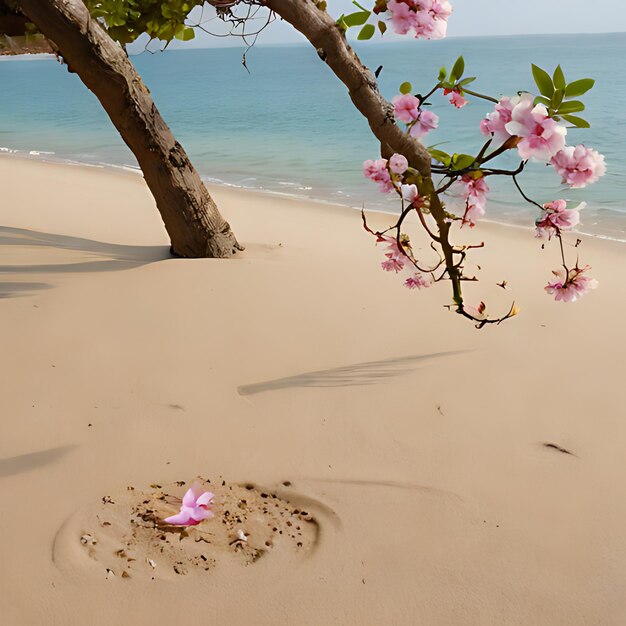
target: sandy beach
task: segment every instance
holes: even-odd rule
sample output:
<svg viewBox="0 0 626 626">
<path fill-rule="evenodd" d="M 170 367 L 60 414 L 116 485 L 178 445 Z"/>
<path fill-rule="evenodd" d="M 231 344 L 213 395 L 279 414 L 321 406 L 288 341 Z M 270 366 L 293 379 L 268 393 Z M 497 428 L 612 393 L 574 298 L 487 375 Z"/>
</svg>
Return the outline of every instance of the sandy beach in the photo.
<svg viewBox="0 0 626 626">
<path fill-rule="evenodd" d="M 149 192 L 138 175 L 0 156 L 0 312 L 2 401 L 0 545 L 0 620 L 5 626 L 147 624 L 317 625 L 626 624 L 626 508 L 624 376 L 626 244 L 584 237 L 580 260 L 591 265 L 601 287 L 572 306 L 556 302 L 542 290 L 559 260 L 555 246 L 542 250 L 532 231 L 482 223 L 469 237 L 488 244 L 473 257 L 482 266 L 480 283 L 466 287 L 471 301 L 486 299 L 495 313 L 515 300 L 523 312 L 511 321 L 481 330 L 442 307 L 451 299 L 447 283 L 414 293 L 379 268 L 382 252 L 362 228 L 358 211 L 217 186 L 210 189 L 246 250 L 230 260 L 182 260 L 169 257 L 168 239 Z M 216 517 L 183 534 L 158 527 L 158 516 L 175 512 L 174 502 L 195 479 L 217 493 Z M 390 223 L 390 216 L 373 214 L 374 225 Z M 505 278 L 511 290 L 495 287 Z"/>
</svg>

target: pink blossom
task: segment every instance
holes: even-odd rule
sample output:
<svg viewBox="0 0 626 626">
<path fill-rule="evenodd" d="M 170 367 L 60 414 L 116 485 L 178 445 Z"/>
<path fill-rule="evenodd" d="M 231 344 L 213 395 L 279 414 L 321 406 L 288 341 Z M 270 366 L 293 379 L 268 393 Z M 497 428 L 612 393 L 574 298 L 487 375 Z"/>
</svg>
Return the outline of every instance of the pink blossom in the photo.
<svg viewBox="0 0 626 626">
<path fill-rule="evenodd" d="M 474 307 L 470 305 L 464 304 L 463 309 L 476 320 L 483 320 L 487 318 L 486 309 L 486 304 L 481 301 L 478 306 L 479 307 Z"/>
<path fill-rule="evenodd" d="M 545 210 L 542 215 L 536 222 L 537 236 L 541 237 L 546 233 L 549 238 L 560 230 L 565 230 L 573 228 L 580 223 L 580 215 L 579 211 L 585 208 L 586 204 L 583 202 L 573 209 L 567 209 L 567 204 L 565 200 L 557 200 L 543 205 Z"/>
<path fill-rule="evenodd" d="M 512 100 L 507 97 L 503 97 L 495 106 L 495 111 L 489 114 L 481 121 L 480 128 L 481 132 L 486 136 L 493 135 L 495 141 L 499 143 L 503 143 L 512 136 L 506 129 L 505 125 L 512 120 L 512 112 L 515 102 L 521 98 L 517 97 Z"/>
<path fill-rule="evenodd" d="M 542 104 L 533 105 L 534 100 L 531 94 L 524 94 L 511 112 L 511 121 L 505 124 L 505 129 L 512 135 L 522 138 L 517 147 L 520 157 L 525 160 L 532 159 L 548 162 L 558 152 L 564 147 L 567 130 L 549 117 L 546 107 Z"/>
<path fill-rule="evenodd" d="M 369 179 L 379 184 L 379 188 L 381 192 L 386 193 L 393 191 L 394 188 L 388 168 L 388 163 L 386 159 L 381 159 L 377 160 L 366 160 L 363 165 L 364 176 Z"/>
<path fill-rule="evenodd" d="M 416 0 L 418 10 L 416 15 L 415 34 L 416 38 L 437 39 L 445 38 L 447 31 L 447 20 L 452 11 L 451 3 L 446 0 Z"/>
<path fill-rule="evenodd" d="M 444 95 L 452 94 L 449 100 L 452 105 L 459 109 L 463 107 L 468 104 L 468 100 L 465 99 L 458 90 L 454 90 L 444 89 Z"/>
<path fill-rule="evenodd" d="M 404 286 L 410 289 L 420 289 L 427 288 L 431 286 L 433 282 L 433 278 L 431 274 L 427 274 L 418 272 L 407 278 L 404 282 Z"/>
<path fill-rule="evenodd" d="M 579 144 L 577 147 L 567 146 L 554 155 L 551 162 L 557 172 L 562 178 L 562 183 L 567 184 L 573 188 L 582 188 L 597 181 L 599 177 L 603 176 L 606 172 L 605 157 L 595 150 Z"/>
<path fill-rule="evenodd" d="M 432 130 L 436 129 L 438 127 L 439 117 L 434 113 L 427 110 L 420 110 L 417 119 L 411 127 L 409 131 L 410 135 L 416 138 L 420 138 L 424 136 Z"/>
<path fill-rule="evenodd" d="M 204 492 L 197 496 L 193 487 L 188 489 L 183 498 L 180 510 L 178 514 L 165 518 L 164 522 L 174 525 L 185 526 L 196 525 L 203 520 L 212 518 L 215 514 L 208 508 L 215 495 L 210 492 Z"/>
<path fill-rule="evenodd" d="M 378 235 L 377 243 L 387 243 L 387 251 L 385 254 L 386 260 L 381 263 L 382 268 L 386 271 L 393 271 L 397 273 L 403 269 L 408 262 L 408 258 L 399 244 L 396 238 L 385 235 Z"/>
<path fill-rule="evenodd" d="M 417 120 L 420 114 L 419 108 L 420 104 L 420 100 L 413 95 L 409 94 L 395 96 L 392 100 L 394 107 L 394 115 L 398 120 L 408 124 Z"/>
<path fill-rule="evenodd" d="M 385 6 L 389 12 L 393 29 L 395 33 L 404 35 L 413 30 L 416 38 L 439 39 L 445 37 L 447 30 L 447 20 L 453 10 L 448 0 L 389 0 Z"/>
<path fill-rule="evenodd" d="M 435 18 L 442 20 L 447 20 L 450 16 L 452 12 L 452 6 L 448 0 L 431 0 L 429 9 Z M 418 1 L 418 5 L 420 4 L 419 0 Z"/>
<path fill-rule="evenodd" d="M 401 184 L 401 190 L 402 198 L 406 201 L 412 204 L 419 198 L 419 195 L 417 187 L 415 184 Z"/>
<path fill-rule="evenodd" d="M 548 283 L 544 290 L 549 294 L 554 295 L 556 301 L 569 302 L 574 302 L 589 291 L 598 287 L 598 281 L 583 274 L 591 267 L 586 266 L 583 268 L 575 268 L 568 271 L 567 279 L 565 270 L 557 270 L 552 272 L 557 279 Z"/>
<path fill-rule="evenodd" d="M 406 34 L 416 26 L 416 14 L 407 3 L 396 0 L 390 0 L 387 4 L 387 8 L 391 14 L 391 20 L 394 32 L 401 35 Z"/>
<path fill-rule="evenodd" d="M 464 175 L 458 183 L 461 187 L 461 193 L 465 202 L 465 209 L 462 221 L 463 225 L 467 224 L 472 228 L 475 226 L 477 221 L 484 216 L 489 187 L 484 176 L 478 178 L 468 175 Z"/>
<path fill-rule="evenodd" d="M 385 256 L 387 259 L 381 263 L 381 267 L 386 271 L 393 271 L 396 273 L 400 272 L 404 267 L 404 262 L 401 257 L 395 256 L 391 253 L 386 253 Z"/>
<path fill-rule="evenodd" d="M 400 175 L 406 171 L 408 167 L 408 161 L 404 155 L 396 153 L 389 158 L 389 167 L 393 173 Z"/>
</svg>

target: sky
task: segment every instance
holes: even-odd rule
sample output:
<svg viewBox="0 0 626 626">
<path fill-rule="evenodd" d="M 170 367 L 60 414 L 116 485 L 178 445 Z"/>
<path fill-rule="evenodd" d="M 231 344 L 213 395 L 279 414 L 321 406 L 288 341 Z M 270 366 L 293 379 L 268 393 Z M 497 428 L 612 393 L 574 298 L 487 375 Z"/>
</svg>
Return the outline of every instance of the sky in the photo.
<svg viewBox="0 0 626 626">
<path fill-rule="evenodd" d="M 450 0 L 455 11 L 449 21 L 448 37 L 496 35 L 568 33 L 626 32 L 626 0 L 602 0 L 600 10 L 590 10 L 590 0 Z M 261 34 L 258 44 L 273 44 L 294 43 L 304 40 L 289 24 L 276 21 Z M 198 31 L 195 40 L 188 42 L 173 42 L 172 48 L 240 46 L 242 42 L 235 38 L 220 38 Z M 334 17 L 357 10 L 350 0 L 327 0 L 329 11 Z M 207 28 L 219 32 L 221 25 L 217 19 L 203 23 Z M 209 8 L 204 10 L 203 21 L 216 13 Z M 373 0 L 360 0 L 364 6 L 373 5 Z M 384 36 L 393 40 L 393 34 L 389 33 Z M 199 11 L 192 16 L 198 20 Z M 144 44 L 135 47 L 142 49 Z"/>
</svg>

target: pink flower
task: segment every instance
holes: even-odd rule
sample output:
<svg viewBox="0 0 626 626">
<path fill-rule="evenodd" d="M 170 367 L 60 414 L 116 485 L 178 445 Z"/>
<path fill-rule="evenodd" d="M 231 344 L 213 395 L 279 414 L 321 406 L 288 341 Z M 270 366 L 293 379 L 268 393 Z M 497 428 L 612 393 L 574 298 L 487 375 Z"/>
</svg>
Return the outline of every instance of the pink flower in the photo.
<svg viewBox="0 0 626 626">
<path fill-rule="evenodd" d="M 495 141 L 499 143 L 503 143 L 512 136 L 506 129 L 505 125 L 512 120 L 512 112 L 514 105 L 520 98 L 516 97 L 513 101 L 507 97 L 503 97 L 495 107 L 495 111 L 489 114 L 481 121 L 480 128 L 481 132 L 486 136 L 493 135 Z"/>
<path fill-rule="evenodd" d="M 484 216 L 489 187 L 484 176 L 478 178 L 468 175 L 464 175 L 458 183 L 461 187 L 461 193 L 465 203 L 465 209 L 462 221 L 462 225 L 468 224 L 472 228 L 475 226 L 477 221 Z"/>
<path fill-rule="evenodd" d="M 421 289 L 430 287 L 433 283 L 433 279 L 431 274 L 426 274 L 418 272 L 407 278 L 404 282 L 404 286 L 410 289 Z"/>
<path fill-rule="evenodd" d="M 379 184 L 379 188 L 381 192 L 386 193 L 393 191 L 394 188 L 388 168 L 388 163 L 386 159 L 381 159 L 377 160 L 366 160 L 363 165 L 364 176 L 369 179 Z"/>
<path fill-rule="evenodd" d="M 451 3 L 446 0 L 416 0 L 418 10 L 416 18 L 415 31 L 415 36 L 418 38 L 422 37 L 428 39 L 440 39 L 445 37 L 447 32 L 447 20 L 452 11 Z"/>
<path fill-rule="evenodd" d="M 386 271 L 393 271 L 397 273 L 403 269 L 409 260 L 406 255 L 399 245 L 396 238 L 384 235 L 379 235 L 377 239 L 377 243 L 387 243 L 387 251 L 385 254 L 386 260 L 381 263 L 382 268 Z"/>
<path fill-rule="evenodd" d="M 435 18 L 442 20 L 447 20 L 450 16 L 452 12 L 452 6 L 448 0 L 433 0 L 429 3 L 430 5 L 429 9 Z M 419 0 L 418 1 L 418 5 L 420 4 Z"/>
<path fill-rule="evenodd" d="M 598 287 L 598 281 L 583 274 L 591 268 L 588 265 L 583 268 L 576 268 L 569 270 L 567 277 L 564 270 L 560 270 L 552 271 L 557 280 L 548 283 L 544 290 L 549 294 L 554 295 L 556 301 L 569 302 L 574 302 L 589 291 Z"/>
<path fill-rule="evenodd" d="M 386 253 L 387 260 L 386 260 L 381 263 L 381 267 L 386 271 L 393 271 L 396 273 L 400 272 L 404 267 L 404 262 L 401 257 L 394 256 L 392 253 Z"/>
<path fill-rule="evenodd" d="M 165 518 L 164 522 L 174 525 L 185 526 L 197 525 L 201 521 L 212 518 L 215 514 L 208 508 L 215 494 L 209 492 L 205 492 L 196 497 L 193 487 L 188 489 L 183 498 L 180 512 L 176 515 Z"/>
<path fill-rule="evenodd" d="M 431 131 L 437 128 L 439 119 L 435 113 L 427 110 L 420 110 L 418 117 L 409 130 L 410 135 L 416 138 L 421 138 Z"/>
<path fill-rule="evenodd" d="M 603 176 L 606 172 L 606 167 L 604 157 L 594 149 L 588 148 L 583 145 L 579 145 L 575 147 L 567 146 L 554 155 L 551 162 L 557 172 L 562 178 L 562 183 L 567 184 L 573 188 L 582 188 L 597 181 L 599 177 Z"/>
<path fill-rule="evenodd" d="M 477 320 L 483 320 L 487 318 L 486 309 L 486 304 L 481 301 L 478 306 L 479 307 L 474 307 L 470 305 L 464 304 L 463 307 L 466 313 L 467 313 Z"/>
<path fill-rule="evenodd" d="M 448 0 L 388 0 L 386 7 L 390 14 L 392 26 L 395 33 L 405 35 L 413 29 L 417 38 L 438 39 L 445 37 L 447 30 L 447 20 L 453 10 Z"/>
<path fill-rule="evenodd" d="M 407 34 L 412 29 L 416 27 L 416 12 L 412 10 L 410 6 L 402 1 L 394 0 L 390 0 L 387 4 L 387 8 L 391 14 L 391 20 L 394 32 L 401 35 Z"/>
<path fill-rule="evenodd" d="M 412 204 L 419 198 L 419 195 L 417 187 L 415 184 L 401 184 L 401 190 L 402 198 L 406 201 Z"/>
<path fill-rule="evenodd" d="M 548 162 L 558 152 L 564 147 L 567 130 L 549 117 L 546 107 L 542 104 L 533 105 L 534 98 L 529 94 L 524 94 L 511 112 L 511 121 L 505 124 L 505 128 L 510 134 L 522 138 L 517 147 L 520 157 L 525 160 L 532 159 Z"/>
<path fill-rule="evenodd" d="M 394 107 L 394 114 L 397 119 L 407 124 L 414 122 L 420 115 L 419 107 L 420 105 L 420 100 L 416 97 L 410 94 L 409 94 L 395 96 L 392 100 Z"/>
<path fill-rule="evenodd" d="M 396 153 L 389 158 L 389 167 L 393 173 L 400 175 L 406 171 L 408 167 L 408 161 L 404 155 Z"/>
<path fill-rule="evenodd" d="M 449 100 L 452 105 L 459 109 L 463 107 L 468 104 L 468 100 L 465 99 L 458 90 L 454 90 L 444 89 L 444 95 L 452 94 Z"/>
<path fill-rule="evenodd" d="M 580 223 L 580 215 L 579 211 L 585 208 L 586 203 L 581 203 L 574 209 L 567 209 L 567 204 L 565 200 L 557 200 L 543 205 L 545 210 L 542 215 L 536 222 L 536 232 L 538 237 L 542 237 L 545 233 L 549 238 L 560 230 L 571 229 Z"/>
</svg>

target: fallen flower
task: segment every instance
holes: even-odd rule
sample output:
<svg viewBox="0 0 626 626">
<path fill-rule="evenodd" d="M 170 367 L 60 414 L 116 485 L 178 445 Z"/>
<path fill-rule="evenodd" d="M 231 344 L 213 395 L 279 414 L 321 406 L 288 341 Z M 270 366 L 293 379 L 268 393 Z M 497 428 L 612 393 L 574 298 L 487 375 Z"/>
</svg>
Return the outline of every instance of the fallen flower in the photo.
<svg viewBox="0 0 626 626">
<path fill-rule="evenodd" d="M 164 519 L 165 522 L 173 525 L 186 526 L 196 525 L 201 521 L 212 518 L 215 514 L 208 508 L 215 495 L 208 491 L 196 496 L 192 486 L 184 495 L 179 513 Z"/>
</svg>

